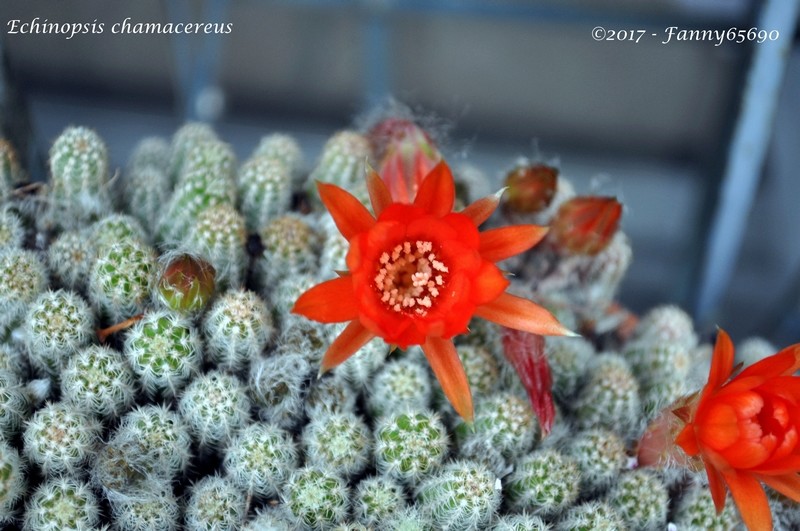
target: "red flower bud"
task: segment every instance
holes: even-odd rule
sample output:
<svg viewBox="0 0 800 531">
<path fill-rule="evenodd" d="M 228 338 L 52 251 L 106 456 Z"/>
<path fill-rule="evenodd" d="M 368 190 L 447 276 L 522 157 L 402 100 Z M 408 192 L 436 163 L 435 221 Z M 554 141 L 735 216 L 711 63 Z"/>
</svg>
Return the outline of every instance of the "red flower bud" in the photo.
<svg viewBox="0 0 800 531">
<path fill-rule="evenodd" d="M 528 214 L 540 212 L 549 206 L 556 192 L 558 173 L 558 169 L 542 164 L 533 164 L 518 167 L 509 172 L 506 178 L 505 185 L 507 189 L 504 206 L 506 210 L 513 213 Z"/>
<path fill-rule="evenodd" d="M 616 199 L 608 197 L 585 196 L 574 198 L 564 203 L 559 209 L 552 222 L 551 233 L 557 247 L 574 254 L 596 255 L 607 247 L 618 228 L 623 206 Z"/>
<path fill-rule="evenodd" d="M 390 192 L 391 196 L 396 202 L 407 203 L 413 202 L 420 184 L 424 178 L 442 158 L 435 144 L 427 132 L 409 120 L 397 118 L 388 118 L 378 123 L 369 131 L 368 136 L 379 163 L 378 171 Z"/>
<path fill-rule="evenodd" d="M 182 254 L 171 260 L 164 269 L 157 285 L 158 295 L 164 304 L 173 310 L 182 313 L 191 313 L 202 309 L 214 293 L 216 272 L 213 266 L 205 261 L 187 254 Z"/>
</svg>

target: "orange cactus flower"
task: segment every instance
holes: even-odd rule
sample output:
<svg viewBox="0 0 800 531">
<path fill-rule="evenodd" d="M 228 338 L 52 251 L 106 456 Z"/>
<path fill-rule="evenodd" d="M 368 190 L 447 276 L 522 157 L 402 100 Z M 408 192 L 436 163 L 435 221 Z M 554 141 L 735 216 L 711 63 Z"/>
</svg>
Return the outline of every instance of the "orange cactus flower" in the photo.
<svg viewBox="0 0 800 531">
<path fill-rule="evenodd" d="M 720 329 L 714 351 L 707 385 L 695 400 L 675 411 L 676 415 L 687 423 L 674 441 L 690 456 L 701 458 L 707 472 L 711 493 L 718 512 L 722 510 L 725 498 L 725 485 L 729 489 L 745 523 L 750 530 L 771 530 L 772 522 L 767 497 L 761 484 L 765 484 L 794 500 L 800 502 L 800 377 L 792 376 L 800 367 L 800 344 L 793 345 L 747 368 L 732 378 L 734 354 L 733 344 L 726 333 Z"/>
<path fill-rule="evenodd" d="M 474 315 L 508 327 L 538 334 L 571 335 L 549 312 L 528 300 L 505 293 L 509 281 L 494 263 L 532 248 L 546 234 L 547 228 L 531 225 L 512 226 L 479 232 L 477 227 L 488 219 L 499 203 L 499 197 L 492 196 L 479 200 L 460 212 L 452 212 L 455 196 L 454 178 L 445 162 L 439 162 L 422 181 L 412 204 L 394 201 L 385 184 L 375 172 L 368 172 L 367 185 L 375 217 L 351 194 L 334 185 L 318 183 L 320 196 L 340 231 L 350 244 L 346 262 L 349 270 L 338 278 L 316 285 L 299 297 L 291 311 L 322 323 L 350 322 L 325 353 L 321 363 L 321 374 L 343 362 L 372 338 L 381 337 L 388 343 L 404 348 L 420 345 L 454 410 L 469 422 L 473 419 L 473 406 L 467 378 L 452 341 L 453 336 L 467 332 L 467 324 Z"/>
</svg>

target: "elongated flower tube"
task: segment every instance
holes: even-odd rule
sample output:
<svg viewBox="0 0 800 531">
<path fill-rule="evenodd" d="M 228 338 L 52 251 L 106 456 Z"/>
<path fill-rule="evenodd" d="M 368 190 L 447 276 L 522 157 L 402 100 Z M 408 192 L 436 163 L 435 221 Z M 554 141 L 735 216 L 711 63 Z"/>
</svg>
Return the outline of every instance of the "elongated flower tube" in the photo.
<svg viewBox="0 0 800 531">
<path fill-rule="evenodd" d="M 800 378 L 792 375 L 800 368 L 800 344 L 795 344 L 750 366 L 731 379 L 734 368 L 734 347 L 728 335 L 720 329 L 714 351 L 707 385 L 693 401 L 673 412 L 686 423 L 675 440 L 688 456 L 701 459 L 707 472 L 710 490 L 718 513 L 723 509 L 727 487 L 730 491 L 744 522 L 751 531 L 772 529 L 772 520 L 767 498 L 762 483 L 800 503 Z"/>
<path fill-rule="evenodd" d="M 322 323 L 350 322 L 323 355 L 320 373 L 339 365 L 375 336 L 402 348 L 420 345 L 453 408 L 469 423 L 473 417 L 473 406 L 467 378 L 452 342 L 453 337 L 467 332 L 467 324 L 474 315 L 510 328 L 543 335 L 571 335 L 548 311 L 530 301 L 505 293 L 509 281 L 494 263 L 529 249 L 541 240 L 548 229 L 532 225 L 511 226 L 479 232 L 478 227 L 497 207 L 500 198 L 492 196 L 477 201 L 459 213 L 453 212 L 455 186 L 449 167 L 441 161 L 422 181 L 412 204 L 395 201 L 381 178 L 374 171 L 367 174 L 367 184 L 375 217 L 351 194 L 333 185 L 318 183 L 320 197 L 349 245 L 346 261 L 349 270 L 337 278 L 314 286 L 299 297 L 291 311 Z"/>
</svg>

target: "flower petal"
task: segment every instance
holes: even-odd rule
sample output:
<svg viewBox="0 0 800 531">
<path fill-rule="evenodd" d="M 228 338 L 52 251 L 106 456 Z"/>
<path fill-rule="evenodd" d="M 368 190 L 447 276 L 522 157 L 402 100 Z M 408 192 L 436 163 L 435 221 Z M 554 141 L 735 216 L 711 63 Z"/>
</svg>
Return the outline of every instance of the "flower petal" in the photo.
<svg viewBox="0 0 800 531">
<path fill-rule="evenodd" d="M 786 348 L 775 354 L 759 361 L 748 367 L 739 374 L 736 378 L 745 378 L 750 376 L 775 377 L 782 375 L 787 377 L 797 371 L 800 366 L 800 343 Z"/>
<path fill-rule="evenodd" d="M 335 367 L 343 362 L 347 359 L 375 336 L 372 332 L 367 329 L 358 321 L 354 320 L 345 328 L 329 347 L 321 360 L 320 375 Z"/>
<path fill-rule="evenodd" d="M 548 232 L 549 228 L 533 225 L 515 225 L 488 230 L 480 233 L 480 244 L 479 251 L 485 260 L 492 262 L 497 262 L 526 251 L 535 246 Z"/>
<path fill-rule="evenodd" d="M 441 217 L 451 212 L 454 204 L 455 196 L 455 186 L 451 172 L 445 161 L 440 161 L 423 180 L 417 192 L 414 204 L 435 216 Z"/>
<path fill-rule="evenodd" d="M 749 469 L 757 466 L 765 462 L 769 457 L 769 448 L 764 444 L 759 441 L 738 440 L 735 444 L 718 452 L 730 463 L 733 468 L 740 469 Z"/>
<path fill-rule="evenodd" d="M 476 226 L 479 226 L 490 218 L 500 203 L 500 199 L 503 191 L 502 189 L 500 192 L 477 200 L 469 205 L 461 211 L 461 214 L 465 215 L 471 219 Z"/>
<path fill-rule="evenodd" d="M 793 500 L 800 503 L 800 474 L 799 476 L 796 471 L 788 474 L 776 476 L 759 476 L 758 479 L 765 483 L 770 487 Z"/>
<path fill-rule="evenodd" d="M 446 396 L 458 414 L 468 423 L 472 423 L 474 419 L 474 412 L 471 394 L 467 377 L 453 342 L 436 337 L 428 337 L 426 342 L 422 346 L 423 351 Z"/>
<path fill-rule="evenodd" d="M 375 219 L 363 205 L 352 195 L 340 187 L 326 183 L 318 182 L 317 185 L 321 200 L 333 218 L 341 234 L 348 240 L 352 239 L 357 234 L 368 231 L 375 223 Z"/>
<path fill-rule="evenodd" d="M 473 285 L 473 297 L 475 304 L 480 305 L 490 302 L 503 294 L 510 283 L 497 266 L 490 262 L 483 261 L 479 271 L 475 278 Z"/>
<path fill-rule="evenodd" d="M 710 367 L 708 382 L 701 395 L 700 402 L 702 404 L 707 396 L 717 389 L 729 378 L 733 368 L 734 354 L 734 350 L 732 342 L 725 330 L 719 329 Z"/>
<path fill-rule="evenodd" d="M 367 173 L 366 180 L 367 188 L 375 217 L 379 216 L 382 211 L 393 202 L 389 190 L 384 182 L 374 169 L 370 168 Z"/>
<path fill-rule="evenodd" d="M 686 424 L 681 431 L 675 438 L 675 443 L 681 447 L 688 456 L 694 456 L 698 454 L 700 450 L 697 441 L 697 436 L 695 433 L 695 428 L 694 424 Z"/>
<path fill-rule="evenodd" d="M 720 472 L 709 463 L 704 460 L 704 465 L 706 470 L 709 483 L 709 488 L 717 513 L 720 513 L 724 507 L 726 495 L 726 489 Z"/>
<path fill-rule="evenodd" d="M 475 311 L 475 315 L 506 327 L 542 335 L 554 335 L 577 336 L 567 329 L 547 310 L 529 300 L 506 293 L 504 293 L 491 302 L 478 306 Z"/>
<path fill-rule="evenodd" d="M 729 473 L 723 473 L 723 477 L 728 486 L 742 518 L 749 531 L 770 531 L 772 527 L 772 519 L 767 497 L 759 481 L 750 474 L 733 471 Z"/>
<path fill-rule="evenodd" d="M 775 460 L 771 460 L 759 467 L 753 469 L 752 472 L 762 475 L 782 475 L 787 473 L 787 472 L 800 470 L 800 455 L 790 455 L 783 458 Z"/>
<path fill-rule="evenodd" d="M 322 323 L 333 323 L 354 320 L 358 314 L 358 306 L 353 287 L 352 278 L 349 274 L 323 282 L 314 286 L 302 294 L 295 303 L 291 312 Z"/>
</svg>

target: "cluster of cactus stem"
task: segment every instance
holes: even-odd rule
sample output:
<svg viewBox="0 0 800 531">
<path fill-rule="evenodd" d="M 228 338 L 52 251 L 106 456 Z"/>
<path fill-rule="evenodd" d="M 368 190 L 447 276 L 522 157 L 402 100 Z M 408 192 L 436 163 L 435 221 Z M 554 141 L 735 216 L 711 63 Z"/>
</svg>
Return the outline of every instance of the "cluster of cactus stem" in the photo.
<svg viewBox="0 0 800 531">
<path fill-rule="evenodd" d="M 475 421 L 467 425 L 447 403 L 420 349 L 394 350 L 377 338 L 330 373 L 318 378 L 320 357 L 341 328 L 310 322 L 289 312 L 300 292 L 346 268 L 347 245 L 322 207 L 314 180 L 332 182 L 363 198 L 365 165 L 381 163 L 365 129 L 334 133 L 310 169 L 297 141 L 285 134 L 267 134 L 244 161 L 207 125 L 190 123 L 168 138 L 143 138 L 120 171 L 113 167 L 101 136 L 86 127 L 69 127 L 56 139 L 50 152 L 50 175 L 38 198 L 16 192 L 25 177 L 9 144 L 0 140 L 0 526 L 30 529 L 395 529 L 502 530 L 663 529 L 671 521 L 686 529 L 728 529 L 738 524 L 738 514 L 729 506 L 718 516 L 699 474 L 675 475 L 636 468 L 636 440 L 657 410 L 691 389 L 690 370 L 707 362 L 689 317 L 675 306 L 656 307 L 625 333 L 612 301 L 631 256 L 628 240 L 619 230 L 604 248 L 585 254 L 551 240 L 505 267 L 517 273 L 513 289 L 527 290 L 585 337 L 545 339 L 558 415 L 553 433 L 545 434 L 505 356 L 497 326 L 476 322 L 455 342 L 474 395 Z M 489 225 L 521 220 L 549 225 L 576 190 L 556 169 L 520 160 L 510 170 L 508 196 Z M 456 170 L 461 205 L 491 187 L 479 169 Z M 757 360 L 770 347 L 753 340 L 749 356 Z"/>
</svg>

